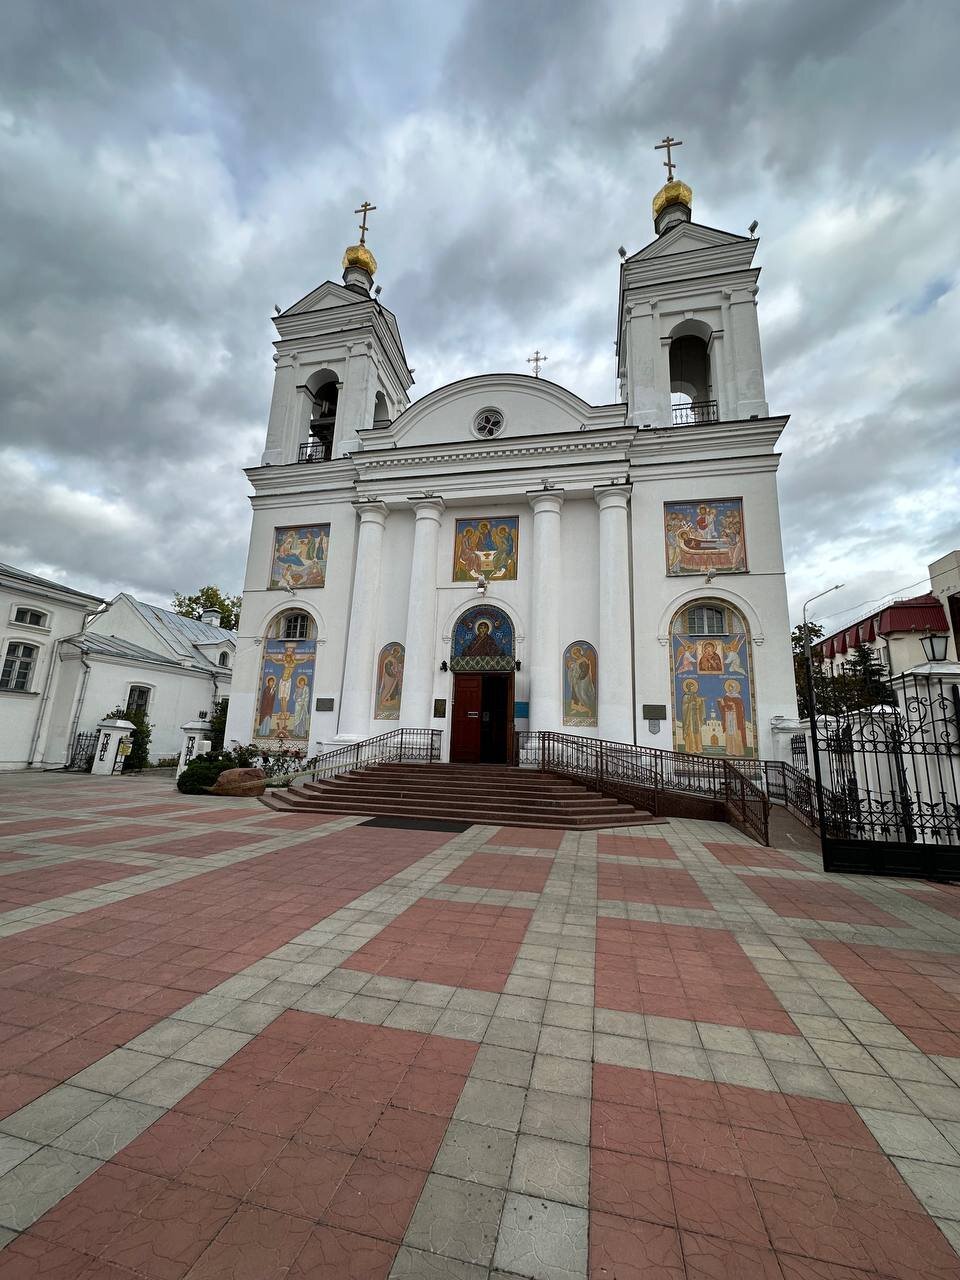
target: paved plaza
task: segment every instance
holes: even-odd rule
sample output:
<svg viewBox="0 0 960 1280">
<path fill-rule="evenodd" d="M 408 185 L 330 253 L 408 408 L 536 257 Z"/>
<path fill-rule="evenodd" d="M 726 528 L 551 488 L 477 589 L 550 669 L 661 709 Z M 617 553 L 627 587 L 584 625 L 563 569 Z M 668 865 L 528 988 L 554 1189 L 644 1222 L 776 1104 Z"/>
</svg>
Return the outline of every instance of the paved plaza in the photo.
<svg viewBox="0 0 960 1280">
<path fill-rule="evenodd" d="M 956 1280 L 960 1271 L 960 890 L 917 882 L 824 876 L 814 855 L 757 847 L 723 824 L 680 820 L 608 834 L 474 826 L 462 834 L 368 826 L 361 818 L 276 815 L 254 801 L 179 796 L 169 778 L 15 774 L 0 780 L 0 1280 L 507 1280 Z"/>
</svg>

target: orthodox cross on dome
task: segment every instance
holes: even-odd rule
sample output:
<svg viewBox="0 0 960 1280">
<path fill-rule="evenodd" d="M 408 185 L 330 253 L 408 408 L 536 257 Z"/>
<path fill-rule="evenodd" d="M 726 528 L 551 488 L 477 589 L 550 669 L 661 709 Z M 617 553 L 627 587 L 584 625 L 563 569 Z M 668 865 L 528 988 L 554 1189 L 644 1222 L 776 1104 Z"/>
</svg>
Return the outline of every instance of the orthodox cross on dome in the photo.
<svg viewBox="0 0 960 1280">
<path fill-rule="evenodd" d="M 673 171 L 677 165 L 672 161 L 671 148 L 683 145 L 682 140 L 676 140 L 668 135 L 660 143 L 655 145 L 654 150 L 666 149 L 667 154 L 667 158 L 663 163 L 664 167 L 668 167 L 668 182 L 673 181 Z"/>
<path fill-rule="evenodd" d="M 369 201 L 366 200 L 353 212 L 362 214 L 362 222 L 359 228 L 361 232 L 360 241 L 360 245 L 365 245 L 365 236 L 367 228 L 367 216 L 369 212 L 375 210 L 376 206 L 372 205 Z"/>
<path fill-rule="evenodd" d="M 540 368 L 542 363 L 548 360 L 548 356 L 541 354 L 538 348 L 531 357 L 527 358 L 527 362 L 533 365 L 534 376 L 539 379 L 540 373 Z"/>
</svg>

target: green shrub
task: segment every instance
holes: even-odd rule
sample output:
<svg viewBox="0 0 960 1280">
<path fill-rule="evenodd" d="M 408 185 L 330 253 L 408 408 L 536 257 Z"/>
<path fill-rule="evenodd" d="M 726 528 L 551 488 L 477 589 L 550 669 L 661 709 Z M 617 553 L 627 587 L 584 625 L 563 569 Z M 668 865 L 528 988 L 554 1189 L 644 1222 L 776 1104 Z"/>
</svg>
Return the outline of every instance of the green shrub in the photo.
<svg viewBox="0 0 960 1280">
<path fill-rule="evenodd" d="M 228 752 L 212 752 L 195 756 L 177 779 L 177 787 L 180 792 L 187 794 L 205 794 L 205 789 L 214 785 L 221 773 L 228 769 L 238 767 L 232 754 Z"/>
</svg>

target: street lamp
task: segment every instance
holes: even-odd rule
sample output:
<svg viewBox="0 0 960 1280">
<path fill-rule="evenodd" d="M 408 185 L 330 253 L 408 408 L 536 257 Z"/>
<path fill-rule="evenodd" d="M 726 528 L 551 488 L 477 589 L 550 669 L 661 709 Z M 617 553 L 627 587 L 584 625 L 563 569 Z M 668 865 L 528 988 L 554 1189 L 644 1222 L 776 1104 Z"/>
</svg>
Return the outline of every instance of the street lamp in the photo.
<svg viewBox="0 0 960 1280">
<path fill-rule="evenodd" d="M 929 662 L 940 662 L 946 660 L 948 638 L 947 634 L 937 634 L 929 633 L 921 638 L 921 642 L 925 656 Z"/>
</svg>

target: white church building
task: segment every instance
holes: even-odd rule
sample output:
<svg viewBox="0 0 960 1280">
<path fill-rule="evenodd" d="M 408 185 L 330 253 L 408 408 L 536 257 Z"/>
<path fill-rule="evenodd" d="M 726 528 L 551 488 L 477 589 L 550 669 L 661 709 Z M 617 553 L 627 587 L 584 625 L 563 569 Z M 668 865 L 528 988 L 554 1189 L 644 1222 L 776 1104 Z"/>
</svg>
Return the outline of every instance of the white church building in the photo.
<svg viewBox="0 0 960 1280">
<path fill-rule="evenodd" d="M 518 730 L 549 730 L 696 754 L 772 756 L 771 720 L 797 715 L 777 493 L 778 441 L 788 418 L 771 415 L 765 396 L 757 307 L 757 240 L 692 222 L 692 192 L 671 171 L 653 203 L 655 239 L 622 262 L 616 312 L 619 401 L 595 406 L 545 377 L 514 373 L 482 374 L 443 386 L 411 404 L 412 377 L 396 317 L 379 302 L 365 230 L 344 255 L 342 284 L 328 280 L 276 318 L 275 385 L 261 465 L 248 469 L 253 516 L 227 733 L 227 741 L 295 742 L 311 754 L 404 727 L 442 729 L 444 760 L 509 763 Z"/>
</svg>

